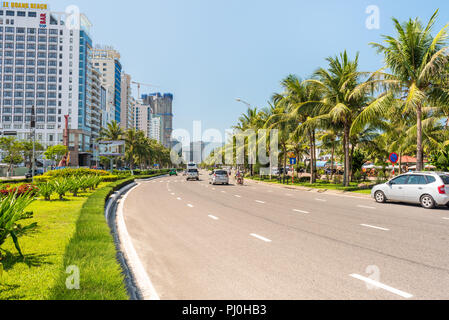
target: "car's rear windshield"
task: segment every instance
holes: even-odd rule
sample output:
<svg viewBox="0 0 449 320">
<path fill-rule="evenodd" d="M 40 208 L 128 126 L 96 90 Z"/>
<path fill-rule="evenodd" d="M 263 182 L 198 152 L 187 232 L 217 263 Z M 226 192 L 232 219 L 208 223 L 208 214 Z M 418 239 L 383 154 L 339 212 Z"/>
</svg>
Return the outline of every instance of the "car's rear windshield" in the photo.
<svg viewBox="0 0 449 320">
<path fill-rule="evenodd" d="M 440 177 L 445 185 L 449 185 L 449 175 L 441 175 Z"/>
<path fill-rule="evenodd" d="M 191 173 L 196 173 L 199 171 L 196 169 L 189 169 L 188 172 Z"/>
<path fill-rule="evenodd" d="M 218 175 L 226 175 L 229 174 L 225 171 L 216 171 L 215 173 Z"/>
</svg>

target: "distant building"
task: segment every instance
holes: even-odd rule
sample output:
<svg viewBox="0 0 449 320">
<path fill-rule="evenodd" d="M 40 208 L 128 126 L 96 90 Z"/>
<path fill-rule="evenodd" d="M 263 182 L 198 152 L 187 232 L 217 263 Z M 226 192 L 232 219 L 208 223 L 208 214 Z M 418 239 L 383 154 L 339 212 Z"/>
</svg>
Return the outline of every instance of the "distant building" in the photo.
<svg viewBox="0 0 449 320">
<path fill-rule="evenodd" d="M 153 140 L 155 140 L 160 143 L 162 142 L 161 139 L 162 139 L 161 134 L 161 125 L 162 121 L 161 117 L 157 116 L 151 116 L 151 114 L 150 113 L 151 120 L 150 118 L 150 123 L 149 138 Z"/>
<path fill-rule="evenodd" d="M 127 130 L 133 128 L 134 124 L 134 108 L 135 100 L 132 96 L 131 81 L 131 76 L 123 72 L 121 83 L 121 116 L 120 125 L 123 130 Z"/>
<path fill-rule="evenodd" d="M 92 62 L 94 67 L 98 69 L 102 76 L 102 85 L 108 88 L 109 94 L 112 94 L 113 100 L 114 114 L 113 119 L 119 123 L 121 122 L 122 94 L 122 66 L 120 62 L 120 53 L 112 47 L 104 46 L 98 46 L 92 50 Z"/>
<path fill-rule="evenodd" d="M 171 148 L 171 141 L 173 129 L 173 95 L 169 93 L 162 94 L 160 93 L 154 93 L 142 96 L 143 103 L 151 106 L 152 112 L 155 117 L 161 117 L 161 144 L 167 148 Z"/>
<path fill-rule="evenodd" d="M 146 137 L 150 138 L 150 130 L 151 112 L 151 108 L 149 105 L 145 105 L 142 101 L 137 101 L 135 105 L 134 106 L 134 126 L 136 130 L 138 130 L 143 131 Z"/>
</svg>

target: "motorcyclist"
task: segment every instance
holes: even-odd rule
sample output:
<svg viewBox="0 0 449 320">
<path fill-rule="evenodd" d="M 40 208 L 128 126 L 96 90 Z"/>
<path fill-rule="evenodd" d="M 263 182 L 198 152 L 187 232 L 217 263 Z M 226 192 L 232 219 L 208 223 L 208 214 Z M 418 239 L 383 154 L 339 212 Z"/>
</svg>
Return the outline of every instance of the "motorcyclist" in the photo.
<svg viewBox="0 0 449 320">
<path fill-rule="evenodd" d="M 238 168 L 236 175 L 236 179 L 239 184 L 243 184 L 243 176 L 239 169 Z"/>
</svg>

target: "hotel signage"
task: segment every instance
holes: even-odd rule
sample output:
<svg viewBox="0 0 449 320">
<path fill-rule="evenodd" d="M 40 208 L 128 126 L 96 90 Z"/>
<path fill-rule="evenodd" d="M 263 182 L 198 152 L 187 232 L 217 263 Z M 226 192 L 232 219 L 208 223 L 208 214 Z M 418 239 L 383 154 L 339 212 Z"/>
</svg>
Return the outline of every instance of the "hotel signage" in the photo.
<svg viewBox="0 0 449 320">
<path fill-rule="evenodd" d="M 3 6 L 3 8 L 29 9 L 46 10 L 48 9 L 47 4 L 28 3 L 8 2 L 2 2 Z"/>
</svg>

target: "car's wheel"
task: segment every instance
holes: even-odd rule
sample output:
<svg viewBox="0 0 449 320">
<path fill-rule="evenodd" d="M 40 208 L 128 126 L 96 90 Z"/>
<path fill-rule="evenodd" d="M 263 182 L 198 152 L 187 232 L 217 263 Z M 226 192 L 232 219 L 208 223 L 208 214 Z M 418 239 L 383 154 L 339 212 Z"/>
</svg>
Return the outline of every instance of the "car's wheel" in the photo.
<svg viewBox="0 0 449 320">
<path fill-rule="evenodd" d="M 377 203 L 385 203 L 387 199 L 386 198 L 385 194 L 381 191 L 377 191 L 375 194 L 375 199 Z"/>
<path fill-rule="evenodd" d="M 436 206 L 435 200 L 429 195 L 425 195 L 421 197 L 421 201 L 420 201 L 423 208 L 428 209 L 434 209 Z"/>
</svg>

